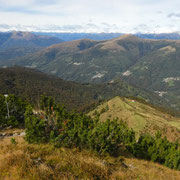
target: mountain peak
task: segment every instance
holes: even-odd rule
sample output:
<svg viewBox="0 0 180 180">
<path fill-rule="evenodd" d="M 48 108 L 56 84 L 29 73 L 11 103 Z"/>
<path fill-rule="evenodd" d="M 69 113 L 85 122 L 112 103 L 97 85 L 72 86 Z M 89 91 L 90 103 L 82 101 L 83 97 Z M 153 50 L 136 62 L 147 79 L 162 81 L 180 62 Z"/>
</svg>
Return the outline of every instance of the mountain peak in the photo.
<svg viewBox="0 0 180 180">
<path fill-rule="evenodd" d="M 29 40 L 35 37 L 36 36 L 29 32 L 15 31 L 13 31 L 12 34 L 11 38 L 14 39 L 24 39 Z"/>
<path fill-rule="evenodd" d="M 114 39 L 119 40 L 126 39 L 131 40 L 139 40 L 141 39 L 136 36 L 131 34 L 125 34 L 117 38 Z"/>
</svg>

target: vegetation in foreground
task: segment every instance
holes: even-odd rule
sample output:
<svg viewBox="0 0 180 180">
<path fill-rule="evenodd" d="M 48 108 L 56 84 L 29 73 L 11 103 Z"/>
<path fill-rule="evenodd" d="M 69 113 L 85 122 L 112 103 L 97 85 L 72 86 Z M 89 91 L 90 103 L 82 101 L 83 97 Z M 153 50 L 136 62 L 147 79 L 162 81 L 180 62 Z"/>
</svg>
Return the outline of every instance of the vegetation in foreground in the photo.
<svg viewBox="0 0 180 180">
<path fill-rule="evenodd" d="M 132 180 L 136 179 L 147 180 L 162 180 L 166 179 L 173 180 L 180 180 L 180 172 L 175 170 L 170 169 L 156 163 L 151 162 L 137 159 L 132 157 L 130 154 L 122 152 L 120 156 L 116 157 L 108 156 L 100 156 L 92 152 L 85 150 L 80 150 L 76 148 L 68 149 L 70 148 L 56 148 L 50 144 L 29 144 L 24 141 L 23 137 L 15 137 L 16 144 L 11 143 L 11 138 L 7 138 L 3 140 L 0 140 L 0 175 L 1 173 L 0 179 L 14 180 L 25 179 L 29 180 L 36 179 L 34 180 L 59 179 L 111 179 Z"/>
<path fill-rule="evenodd" d="M 163 164 L 173 169 L 180 170 L 180 153 L 178 145 L 178 142 L 169 142 L 166 137 L 162 138 L 160 132 L 154 137 L 147 134 L 142 134 L 137 140 L 135 137 L 135 133 L 131 128 L 131 131 L 123 121 L 119 122 L 115 119 L 111 121 L 107 119 L 105 122 L 100 122 L 98 118 L 93 119 L 88 116 L 74 112 L 68 112 L 64 107 L 54 103 L 54 100 L 50 97 L 42 96 L 41 103 L 40 102 L 41 109 L 35 112 L 30 105 L 28 106 L 25 113 L 25 118 L 26 134 L 25 138 L 27 142 L 32 143 L 39 144 L 39 147 L 45 146 L 49 146 L 53 147 L 54 151 L 59 150 L 59 148 L 64 148 L 75 149 L 79 151 L 84 151 L 89 150 L 89 152 L 93 152 L 97 155 L 103 156 L 105 159 L 109 157 L 109 155 L 113 157 L 118 157 L 121 152 L 128 152 L 132 154 L 136 157 L 149 160 Z M 18 142 L 13 138 L 10 142 L 15 146 L 17 146 Z M 76 167 L 70 167 L 69 171 L 70 173 L 72 169 Z M 41 161 L 41 157 L 40 159 L 36 159 L 37 161 Z M 43 143 L 48 143 L 44 146 Z M 110 172 L 108 171 L 107 178 Z"/>
<path fill-rule="evenodd" d="M 27 103 L 23 101 L 19 98 L 13 95 L 0 95 L 0 127 L 7 126 L 17 127 L 20 126 L 24 126 L 24 114 L 26 110 L 26 107 Z"/>
<path fill-rule="evenodd" d="M 108 155 L 116 156 L 123 147 L 134 155 L 139 158 L 150 160 L 163 164 L 173 169 L 180 170 L 180 153 L 179 146 L 178 142 L 170 142 L 166 137 L 162 138 L 161 133 L 158 131 L 155 137 L 147 134 L 142 134 L 137 140 L 135 137 L 135 133 L 132 129 L 130 130 L 126 124 L 122 121 L 118 122 L 118 120 L 116 119 L 110 121 L 108 118 L 105 122 L 99 121 L 98 117 L 93 119 L 88 116 L 74 112 L 68 113 L 65 108 L 59 105 L 54 103 L 53 99 L 49 97 L 42 96 L 41 103 L 41 107 L 40 111 L 35 114 L 33 112 L 32 107 L 28 107 L 25 116 L 26 136 L 26 140 L 30 143 L 36 143 L 49 142 L 53 144 L 57 147 L 62 147 L 71 148 L 75 147 L 81 149 L 88 149 L 93 151 L 101 155 L 110 154 Z"/>
</svg>

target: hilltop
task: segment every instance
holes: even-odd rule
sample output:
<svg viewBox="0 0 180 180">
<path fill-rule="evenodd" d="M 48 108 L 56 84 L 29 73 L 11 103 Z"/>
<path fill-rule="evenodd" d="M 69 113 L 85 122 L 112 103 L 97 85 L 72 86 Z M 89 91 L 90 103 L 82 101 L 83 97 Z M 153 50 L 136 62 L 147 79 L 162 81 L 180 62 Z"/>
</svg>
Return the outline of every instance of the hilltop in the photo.
<svg viewBox="0 0 180 180">
<path fill-rule="evenodd" d="M 100 114 L 100 121 L 104 121 L 109 118 L 111 120 L 115 118 L 117 118 L 126 122 L 130 128 L 134 129 L 138 134 L 146 133 L 155 134 L 158 130 L 162 132 L 162 134 L 168 138 L 170 140 L 176 140 L 180 139 L 180 118 L 173 117 L 173 116 L 163 111 L 158 110 L 158 109 L 153 107 L 146 103 L 141 102 L 137 100 L 119 97 L 116 97 L 104 103 L 103 103 L 88 114 L 93 117 L 97 115 L 98 114 Z"/>
<path fill-rule="evenodd" d="M 54 37 L 43 36 L 41 35 L 36 35 L 32 33 L 28 32 L 12 31 L 14 32 L 8 32 L 4 33 L 0 32 L 0 62 L 3 63 L 7 61 L 5 60 L 12 59 L 19 57 L 36 52 L 43 49 L 44 48 L 54 44 L 57 44 L 62 42 L 63 41 L 58 38 Z"/>
<path fill-rule="evenodd" d="M 1 49 L 5 49 L 15 47 L 33 46 L 44 47 L 51 46 L 49 45 L 56 44 L 61 42 L 63 41 L 58 38 L 52 37 L 47 36 L 37 35 L 34 34 L 29 32 L 14 31 L 12 32 L 0 33 L 0 45 Z"/>
<path fill-rule="evenodd" d="M 51 46 L 45 49 L 34 54 L 31 54 L 22 58 L 18 58 L 17 60 L 12 60 L 5 63 L 2 65 L 13 65 L 28 66 L 39 69 L 46 72 L 59 76 L 63 79 L 81 82 L 107 82 L 111 80 L 116 78 L 121 77 L 121 73 L 125 71 L 128 67 L 134 64 L 143 52 L 139 52 L 139 44 L 141 44 L 145 41 L 131 35 L 125 35 L 118 38 L 116 38 L 106 41 L 79 40 L 74 41 L 70 42 L 65 42 L 61 44 Z M 142 47 L 142 51 L 147 51 L 147 47 L 145 48 Z M 132 48 L 128 48 L 129 45 Z"/>
</svg>

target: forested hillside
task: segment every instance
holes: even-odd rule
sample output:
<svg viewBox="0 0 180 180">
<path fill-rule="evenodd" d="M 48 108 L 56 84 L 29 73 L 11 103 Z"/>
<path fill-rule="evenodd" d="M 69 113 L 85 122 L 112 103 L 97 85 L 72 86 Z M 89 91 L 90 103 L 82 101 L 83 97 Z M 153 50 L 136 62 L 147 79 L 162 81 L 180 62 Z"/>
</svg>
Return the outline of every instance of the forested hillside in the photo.
<svg viewBox="0 0 180 180">
<path fill-rule="evenodd" d="M 13 67 L 9 68 L 0 68 L 0 94 L 14 94 L 22 98 L 27 100 L 32 103 L 37 105 L 39 101 L 40 95 L 44 94 L 49 95 L 55 98 L 57 102 L 62 103 L 60 104 L 65 104 L 68 109 L 71 109 L 75 108 L 80 110 L 85 109 L 93 104 L 103 100 L 111 98 L 118 95 L 126 97 L 130 96 L 139 98 L 152 103 L 157 106 L 164 106 L 168 107 L 168 102 L 167 102 L 154 93 L 149 92 L 129 85 L 121 80 L 116 81 L 112 83 L 94 84 L 82 84 L 73 82 L 65 81 L 55 76 L 46 74 L 34 69 L 29 68 L 17 67 Z"/>
<path fill-rule="evenodd" d="M 157 95 L 162 96 L 170 103 L 172 108 L 179 110 L 180 108 L 180 96 L 179 92 L 180 72 L 179 68 L 180 66 L 180 44 L 179 40 L 153 40 L 141 39 L 137 37 L 129 35 L 125 35 L 118 38 L 104 41 L 94 41 L 86 39 L 63 43 L 51 46 L 43 50 L 33 54 L 9 61 L 0 65 L 6 65 L 10 66 L 13 65 L 28 66 L 39 69 L 45 72 L 56 75 L 65 80 L 68 80 L 87 83 L 91 82 L 92 83 L 96 82 L 100 83 L 111 82 L 119 78 L 123 79 L 129 83 L 134 85 L 151 91 L 157 93 Z"/>
</svg>

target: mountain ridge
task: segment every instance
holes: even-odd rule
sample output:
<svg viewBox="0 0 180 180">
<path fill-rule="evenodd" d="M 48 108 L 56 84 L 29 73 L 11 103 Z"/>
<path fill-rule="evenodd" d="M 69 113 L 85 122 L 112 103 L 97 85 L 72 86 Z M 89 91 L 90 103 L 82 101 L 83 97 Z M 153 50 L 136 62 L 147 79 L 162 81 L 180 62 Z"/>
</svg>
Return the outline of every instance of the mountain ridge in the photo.
<svg viewBox="0 0 180 180">
<path fill-rule="evenodd" d="M 54 37 L 42 36 L 43 35 L 40 36 L 33 34 L 29 32 L 22 32 L 12 31 L 14 32 L 0 33 L 0 62 L 4 63 L 7 60 L 21 57 L 28 54 L 34 53 L 43 49 L 44 48 L 53 44 L 61 43 L 63 41 L 59 39 Z"/>
<path fill-rule="evenodd" d="M 178 89 L 180 87 L 179 83 L 180 71 L 179 69 L 180 65 L 179 56 L 180 58 L 180 41 L 172 40 L 149 40 L 143 39 L 129 35 L 125 35 L 121 37 L 109 40 L 102 41 L 78 40 L 70 42 L 66 42 L 48 47 L 36 53 L 19 58 L 0 63 L 1 66 L 11 66 L 15 65 L 36 68 L 44 72 L 58 76 L 64 80 L 73 81 L 84 83 L 107 83 L 120 78 L 126 81 L 130 84 L 138 86 L 140 88 L 144 88 L 163 96 L 170 102 L 172 108 L 180 111 L 180 95 Z"/>
<path fill-rule="evenodd" d="M 168 140 L 175 141 L 180 139 L 180 118 L 173 117 L 173 116 L 165 112 L 159 111 L 158 109 L 139 101 L 132 98 L 125 98 L 117 96 L 113 98 L 103 103 L 102 103 L 93 110 L 87 114 L 93 117 L 99 115 L 100 120 L 104 122 L 107 118 L 108 119 L 112 120 L 118 118 L 119 121 L 122 120 L 128 124 L 129 128 L 132 128 L 138 135 L 147 133 L 155 135 L 157 131 L 161 131 L 163 136 L 167 136 Z"/>
</svg>

